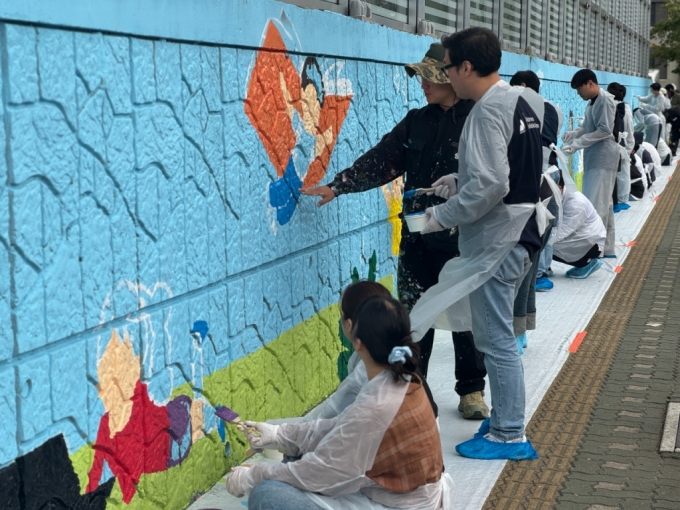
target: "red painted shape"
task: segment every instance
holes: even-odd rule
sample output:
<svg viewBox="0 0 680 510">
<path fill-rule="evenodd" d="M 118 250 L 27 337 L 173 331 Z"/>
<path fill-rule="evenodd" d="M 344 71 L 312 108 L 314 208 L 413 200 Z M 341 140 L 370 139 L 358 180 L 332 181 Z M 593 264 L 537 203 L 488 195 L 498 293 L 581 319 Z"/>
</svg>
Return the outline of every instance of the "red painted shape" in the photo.
<svg viewBox="0 0 680 510">
<path fill-rule="evenodd" d="M 303 183 L 303 187 L 310 187 L 318 185 L 326 173 L 337 138 L 339 132 L 344 122 L 346 116 L 349 109 L 352 96 L 326 96 L 321 110 L 317 130 L 319 134 L 324 133 L 330 126 L 333 134 L 332 141 L 324 147 L 322 154 L 318 155 L 312 162 L 309 167 Z"/>
<path fill-rule="evenodd" d="M 274 51 L 263 50 L 258 52 L 248 86 L 247 97 L 244 108 L 246 114 L 257 133 L 279 177 L 283 176 L 291 154 L 296 142 L 296 136 L 287 109 L 289 103 L 284 94 L 282 81 L 289 94 L 290 105 L 302 115 L 301 96 L 301 80 L 292 61 L 285 52 L 286 46 L 276 26 L 270 22 L 267 28 L 263 47 Z"/>
<path fill-rule="evenodd" d="M 133 497 L 142 474 L 162 471 L 166 470 L 170 453 L 170 437 L 167 431 L 171 425 L 165 407 L 156 406 L 149 398 L 146 386 L 141 381 L 137 381 L 132 400 L 133 404 L 130 419 L 123 429 L 110 438 L 109 413 L 104 414 L 101 419 L 96 441 L 93 447 L 95 454 L 93 465 L 89 473 L 89 482 L 85 493 L 93 492 L 98 486 L 102 473 L 104 460 L 108 463 L 109 467 L 118 480 L 123 496 L 123 501 L 128 504 Z"/>
<path fill-rule="evenodd" d="M 578 333 L 568 349 L 569 353 L 576 353 L 587 334 L 587 331 L 583 331 L 579 333 Z"/>
<path fill-rule="evenodd" d="M 633 240 L 628 243 L 627 242 L 627 246 L 633 248 L 631 247 L 635 246 L 636 242 L 637 241 Z"/>
<path fill-rule="evenodd" d="M 623 267 L 621 266 L 616 266 L 613 271 L 614 271 L 614 273 L 618 274 L 622 271 Z"/>
<path fill-rule="evenodd" d="M 655 196 L 653 200 L 655 201 L 655 202 L 659 200 L 659 196 Z"/>
</svg>

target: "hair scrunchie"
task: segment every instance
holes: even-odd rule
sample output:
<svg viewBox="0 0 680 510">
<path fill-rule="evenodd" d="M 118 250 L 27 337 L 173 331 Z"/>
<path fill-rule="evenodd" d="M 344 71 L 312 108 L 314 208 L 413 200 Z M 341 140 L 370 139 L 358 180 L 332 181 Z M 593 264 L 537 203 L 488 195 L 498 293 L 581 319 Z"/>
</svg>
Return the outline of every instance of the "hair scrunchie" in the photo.
<svg viewBox="0 0 680 510">
<path fill-rule="evenodd" d="M 403 346 L 397 346 L 399 347 L 394 347 L 388 357 L 389 364 L 394 364 L 398 362 L 405 363 L 406 361 L 406 356 L 412 356 L 412 351 L 409 347 Z"/>
</svg>

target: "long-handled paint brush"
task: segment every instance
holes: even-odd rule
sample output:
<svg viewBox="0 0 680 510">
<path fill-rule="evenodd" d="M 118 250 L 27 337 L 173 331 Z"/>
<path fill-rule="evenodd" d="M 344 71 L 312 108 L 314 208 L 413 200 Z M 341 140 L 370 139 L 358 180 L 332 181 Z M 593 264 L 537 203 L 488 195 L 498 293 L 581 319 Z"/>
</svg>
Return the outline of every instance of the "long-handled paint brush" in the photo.
<svg viewBox="0 0 680 510">
<path fill-rule="evenodd" d="M 253 427 L 247 427 L 236 412 L 229 408 L 224 406 L 219 406 L 216 410 L 215 414 L 224 421 L 225 421 L 234 425 L 245 434 L 251 434 L 260 435 L 259 431 Z"/>
<path fill-rule="evenodd" d="M 404 193 L 403 198 L 404 199 L 410 199 L 428 193 L 432 193 L 434 192 L 436 188 L 420 188 L 416 189 L 410 190 Z"/>
</svg>

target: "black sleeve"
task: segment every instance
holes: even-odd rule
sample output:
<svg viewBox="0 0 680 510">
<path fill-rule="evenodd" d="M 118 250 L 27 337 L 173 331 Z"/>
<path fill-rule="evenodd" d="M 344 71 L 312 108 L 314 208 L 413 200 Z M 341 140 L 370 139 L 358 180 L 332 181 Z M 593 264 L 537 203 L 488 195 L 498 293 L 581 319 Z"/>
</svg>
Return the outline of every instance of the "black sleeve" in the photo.
<svg viewBox="0 0 680 510">
<path fill-rule="evenodd" d="M 559 118 L 556 110 L 553 105 L 546 101 L 544 104 L 545 108 L 544 113 L 543 125 L 541 133 L 543 145 L 547 147 L 551 144 L 557 144 Z"/>
<path fill-rule="evenodd" d="M 341 194 L 361 192 L 387 184 L 405 173 L 404 163 L 409 135 L 409 125 L 415 110 L 411 110 L 394 129 L 385 135 L 378 144 L 356 160 L 353 165 L 337 174 L 329 185 L 333 188 L 336 194 Z"/>
</svg>

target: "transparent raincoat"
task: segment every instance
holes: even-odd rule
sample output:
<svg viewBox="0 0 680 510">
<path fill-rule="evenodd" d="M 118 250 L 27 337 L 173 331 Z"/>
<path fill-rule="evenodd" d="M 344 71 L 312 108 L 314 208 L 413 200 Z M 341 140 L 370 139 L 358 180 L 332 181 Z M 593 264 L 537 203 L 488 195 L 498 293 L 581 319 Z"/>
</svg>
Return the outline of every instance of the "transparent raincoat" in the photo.
<svg viewBox="0 0 680 510">
<path fill-rule="evenodd" d="M 596 243 L 603 250 L 606 237 L 606 230 L 602 221 L 590 202 L 582 193 L 569 189 L 565 186 L 562 195 L 562 202 L 563 210 L 562 221 L 552 235 L 554 254 L 563 260 L 573 262 L 581 259 Z"/>
<path fill-rule="evenodd" d="M 621 147 L 621 155 L 620 170 L 617 174 L 617 198 L 619 202 L 626 203 L 629 201 L 630 187 L 630 174 L 629 170 L 630 162 L 630 154 L 634 147 L 635 143 L 633 134 L 634 132 L 632 113 L 629 104 L 625 103 L 624 127 L 624 131 L 619 134 L 619 144 L 624 143 Z"/>
<path fill-rule="evenodd" d="M 386 490 L 365 475 L 371 470 L 384 435 L 400 409 L 408 387 L 407 383 L 394 381 L 390 371 L 383 371 L 365 384 L 353 404 L 335 418 L 279 426 L 276 444 L 290 456 L 303 456 L 296 462 L 272 464 L 258 464 L 249 469 L 247 474 L 251 487 L 265 480 L 277 480 L 306 491 L 306 495 L 316 504 L 327 510 L 372 510 L 395 508 L 417 510 L 450 510 L 452 506 L 453 483 L 448 473 L 443 473 L 438 482 L 424 485 L 409 493 L 397 493 Z"/>
<path fill-rule="evenodd" d="M 503 198 L 509 193 L 509 176 L 508 147 L 514 129 L 513 118 L 519 96 L 523 97 L 536 113 L 535 122 L 542 125 L 543 99 L 529 88 L 511 87 L 501 80 L 489 89 L 472 110 L 464 126 L 459 153 L 459 192 L 443 204 L 432 208 L 435 219 L 444 227 L 458 226 L 460 257 L 449 260 L 440 273 L 438 283 L 427 290 L 416 304 L 411 313 L 411 321 L 415 339 L 420 339 L 431 327 L 452 331 L 471 331 L 469 295 L 492 277 L 508 254 L 517 244 L 528 220 L 536 210 L 541 235 L 541 221 L 545 225 L 549 214 L 543 203 L 505 204 Z"/>
</svg>

